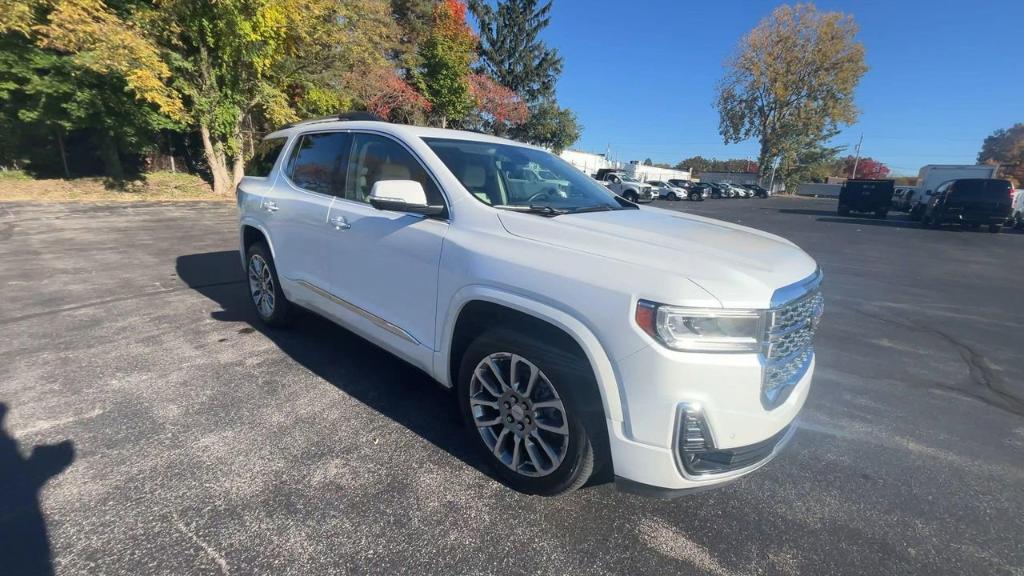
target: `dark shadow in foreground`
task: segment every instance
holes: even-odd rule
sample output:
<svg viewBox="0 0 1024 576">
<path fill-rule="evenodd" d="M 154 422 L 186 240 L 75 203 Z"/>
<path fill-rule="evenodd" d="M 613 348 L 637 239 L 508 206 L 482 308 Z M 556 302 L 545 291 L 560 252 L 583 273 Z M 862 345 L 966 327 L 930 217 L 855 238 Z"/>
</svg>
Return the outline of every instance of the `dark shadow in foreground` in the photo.
<svg viewBox="0 0 1024 576">
<path fill-rule="evenodd" d="M 332 385 L 398 423 L 481 472 L 496 480 L 494 472 L 477 451 L 463 425 L 453 395 L 436 383 L 430 376 L 351 332 L 310 312 L 298 311 L 290 329 L 279 330 L 268 327 L 259 320 L 250 300 L 239 254 L 236 250 L 179 256 L 176 262 L 176 273 L 187 285 L 218 304 L 222 309 L 211 314 L 214 319 L 227 322 L 244 322 L 264 335 L 295 361 Z M 604 475 L 591 480 L 595 483 L 609 480 Z"/>
<path fill-rule="evenodd" d="M 67 440 L 56 444 L 35 446 L 27 459 L 21 455 L 16 442 L 3 427 L 8 408 L 6 404 L 0 402 L 0 572 L 28 576 L 53 575 L 52 556 L 46 526 L 39 502 L 40 491 L 49 479 L 58 475 L 70 465 L 74 458 L 73 444 Z"/>
</svg>

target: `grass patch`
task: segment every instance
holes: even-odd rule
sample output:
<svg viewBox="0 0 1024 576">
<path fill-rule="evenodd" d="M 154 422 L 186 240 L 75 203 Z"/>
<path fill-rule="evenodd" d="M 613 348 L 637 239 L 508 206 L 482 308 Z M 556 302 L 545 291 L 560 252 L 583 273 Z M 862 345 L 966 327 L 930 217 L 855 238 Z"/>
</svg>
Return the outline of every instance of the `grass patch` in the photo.
<svg viewBox="0 0 1024 576">
<path fill-rule="evenodd" d="M 50 179 L 35 179 L 21 172 L 0 173 L 0 202 L 69 202 L 178 201 L 235 201 L 233 196 L 215 195 L 209 185 L 197 176 L 187 174 L 164 172 L 153 172 L 134 180 L 116 181 L 100 178 Z"/>
</svg>

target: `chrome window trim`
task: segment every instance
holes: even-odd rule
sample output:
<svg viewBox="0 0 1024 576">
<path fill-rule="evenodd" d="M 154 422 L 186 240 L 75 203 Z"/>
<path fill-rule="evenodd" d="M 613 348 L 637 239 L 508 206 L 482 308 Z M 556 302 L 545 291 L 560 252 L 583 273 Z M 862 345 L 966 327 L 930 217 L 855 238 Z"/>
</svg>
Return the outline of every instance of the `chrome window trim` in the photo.
<svg viewBox="0 0 1024 576">
<path fill-rule="evenodd" d="M 399 326 L 386 320 L 319 287 L 305 280 L 289 280 L 306 288 L 320 296 L 329 300 L 363 317 L 384 330 L 409 342 L 421 346 L 421 342 L 408 332 Z"/>
</svg>

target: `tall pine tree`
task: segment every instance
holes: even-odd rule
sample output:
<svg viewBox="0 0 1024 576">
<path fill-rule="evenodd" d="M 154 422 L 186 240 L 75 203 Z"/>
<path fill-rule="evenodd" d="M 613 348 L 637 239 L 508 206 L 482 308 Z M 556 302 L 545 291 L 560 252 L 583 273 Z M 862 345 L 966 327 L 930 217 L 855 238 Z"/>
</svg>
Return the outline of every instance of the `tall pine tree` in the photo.
<svg viewBox="0 0 1024 576">
<path fill-rule="evenodd" d="M 478 69 L 518 95 L 528 104 L 532 118 L 523 124 L 508 126 L 504 123 L 494 123 L 490 129 L 501 136 L 507 132 L 512 137 L 559 150 L 572 144 L 579 136 L 579 127 L 571 111 L 558 107 L 555 97 L 555 86 L 564 62 L 555 49 L 549 48 L 539 37 L 550 21 L 551 1 L 529 0 L 499 0 L 495 9 L 485 0 L 469 0 L 469 8 L 479 23 L 480 37 Z"/>
<path fill-rule="evenodd" d="M 550 49 L 539 38 L 539 34 L 550 22 L 551 1 L 538 7 L 538 0 L 506 0 L 498 4 L 496 10 L 483 0 L 470 0 L 469 6 L 480 25 L 480 43 L 479 52 L 481 69 L 499 83 L 520 95 L 530 106 L 554 97 L 555 83 L 562 70 L 563 61 L 555 49 Z"/>
</svg>

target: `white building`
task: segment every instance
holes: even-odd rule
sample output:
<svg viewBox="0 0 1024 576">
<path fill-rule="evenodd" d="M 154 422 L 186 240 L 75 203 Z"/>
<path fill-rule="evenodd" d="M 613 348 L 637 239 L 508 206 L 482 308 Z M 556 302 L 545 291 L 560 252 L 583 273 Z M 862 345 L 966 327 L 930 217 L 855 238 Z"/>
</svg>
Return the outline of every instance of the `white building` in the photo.
<svg viewBox="0 0 1024 576">
<path fill-rule="evenodd" d="M 631 161 L 625 170 L 634 178 L 641 181 L 659 180 L 664 181 L 672 179 L 691 180 L 691 175 L 690 171 L 670 169 L 644 165 L 638 161 Z"/>
<path fill-rule="evenodd" d="M 597 154 L 568 149 L 561 152 L 560 157 L 588 175 L 594 175 L 599 169 L 612 168 L 623 168 L 622 163 L 612 161 L 606 158 L 605 154 Z"/>
<path fill-rule="evenodd" d="M 633 161 L 626 163 L 609 160 L 605 154 L 598 154 L 572 150 L 564 150 L 559 156 L 588 175 L 594 175 L 601 169 L 621 169 L 634 178 L 641 181 L 678 179 L 691 180 L 691 175 L 689 171 L 669 169 L 643 165 L 640 161 Z"/>
</svg>

